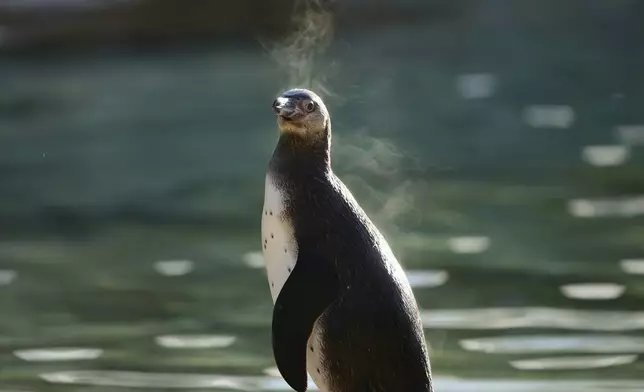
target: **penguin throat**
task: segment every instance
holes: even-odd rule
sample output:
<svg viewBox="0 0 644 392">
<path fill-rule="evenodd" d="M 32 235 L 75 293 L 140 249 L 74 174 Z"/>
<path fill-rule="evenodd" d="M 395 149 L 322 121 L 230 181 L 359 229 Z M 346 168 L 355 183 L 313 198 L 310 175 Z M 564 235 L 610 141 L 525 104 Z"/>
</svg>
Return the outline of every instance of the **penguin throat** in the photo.
<svg viewBox="0 0 644 392">
<path fill-rule="evenodd" d="M 270 164 L 273 169 L 284 174 L 288 174 L 292 175 L 299 174 L 307 176 L 324 173 L 330 171 L 331 160 L 330 153 L 331 136 L 330 126 L 327 126 L 324 131 L 316 133 L 281 133 Z"/>
</svg>

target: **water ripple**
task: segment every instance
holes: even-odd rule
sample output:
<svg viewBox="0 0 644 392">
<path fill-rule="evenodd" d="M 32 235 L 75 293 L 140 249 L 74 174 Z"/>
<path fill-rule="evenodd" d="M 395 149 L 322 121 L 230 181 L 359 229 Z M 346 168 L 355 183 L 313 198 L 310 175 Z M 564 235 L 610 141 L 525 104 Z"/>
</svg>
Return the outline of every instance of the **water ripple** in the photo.
<svg viewBox="0 0 644 392">
<path fill-rule="evenodd" d="M 637 337 L 617 335 L 589 335 L 538 335 L 506 336 L 460 340 L 459 344 L 465 350 L 499 354 L 518 354 L 552 352 L 571 353 L 644 353 L 644 337 Z"/>
<path fill-rule="evenodd" d="M 103 354 L 103 350 L 95 348 L 64 348 L 61 347 L 57 348 L 33 349 L 16 350 L 13 354 L 17 357 L 23 360 L 33 362 L 67 361 L 88 360 L 96 359 Z"/>
<path fill-rule="evenodd" d="M 452 253 L 469 254 L 482 253 L 488 249 L 490 245 L 490 238 L 483 236 L 465 236 L 463 237 L 453 237 L 448 239 L 448 247 Z"/>
<path fill-rule="evenodd" d="M 265 263 L 262 252 L 256 251 L 252 251 L 254 252 L 249 252 L 243 255 L 242 258 L 243 261 L 248 267 L 253 268 L 264 268 L 265 264 Z"/>
<path fill-rule="evenodd" d="M 644 259 L 625 259 L 620 261 L 620 266 L 623 271 L 628 274 L 640 275 L 644 275 Z"/>
<path fill-rule="evenodd" d="M 570 356 L 547 358 L 538 358 L 510 361 L 510 365 L 515 368 L 521 370 L 570 370 L 593 369 L 625 365 L 637 361 L 638 355 L 618 355 L 616 356 Z"/>
<path fill-rule="evenodd" d="M 457 77 L 457 89 L 461 96 L 467 99 L 475 99 L 488 98 L 494 94 L 498 83 L 498 79 L 495 75 L 487 73 L 478 73 L 476 74 L 462 74 Z"/>
<path fill-rule="evenodd" d="M 622 145 L 598 145 L 594 146 L 587 146 L 582 149 L 582 158 L 588 163 L 594 166 L 603 167 L 622 165 L 629 157 L 629 151 L 627 147 Z"/>
<path fill-rule="evenodd" d="M 616 132 L 618 137 L 621 142 L 630 145 L 644 145 L 644 125 L 638 124 L 631 125 L 621 125 L 616 127 Z"/>
<path fill-rule="evenodd" d="M 560 289 L 563 295 L 569 298 L 585 300 L 602 300 L 615 299 L 621 296 L 625 290 L 625 286 L 614 283 L 580 283 L 578 284 L 570 284 L 561 286 Z"/>
<path fill-rule="evenodd" d="M 565 105 L 529 105 L 523 111 L 523 117 L 525 122 L 529 125 L 536 128 L 570 128 L 573 124 L 575 120 L 575 113 L 572 107 Z"/>
<path fill-rule="evenodd" d="M 289 387 L 281 378 L 262 376 L 236 376 L 220 375 L 153 373 L 110 371 L 90 370 L 81 371 L 65 371 L 42 374 L 41 378 L 50 383 L 121 387 L 155 388 L 162 389 L 211 389 L 281 391 L 290 391 Z M 641 392 L 644 388 L 644 381 L 620 380 L 568 380 L 564 381 L 530 380 L 459 379 L 455 378 L 435 377 L 436 389 L 445 392 L 542 392 L 546 390 L 550 392 L 611 392 L 617 390 L 621 392 Z M 310 381 L 309 390 L 317 390 L 314 384 Z"/>
<path fill-rule="evenodd" d="M 162 260 L 154 263 L 154 269 L 160 274 L 166 276 L 180 276 L 185 275 L 191 272 L 194 268 L 194 263 L 189 260 Z"/>
<path fill-rule="evenodd" d="M 572 309 L 537 307 L 517 307 L 515 308 L 488 308 L 425 310 L 421 311 L 422 322 L 425 328 L 438 329 L 501 329 L 524 328 L 553 328 L 573 330 L 606 331 L 624 331 L 644 329 L 644 311 L 592 311 Z"/>
<path fill-rule="evenodd" d="M 183 389 L 199 389 L 203 388 L 214 389 L 257 390 L 289 390 L 288 386 L 283 379 L 274 377 L 194 374 L 182 373 L 153 373 L 118 371 L 86 370 L 79 371 L 65 371 L 40 374 L 41 378 L 50 383 L 65 384 L 144 388 Z M 310 390 L 316 390 L 315 386 L 309 378 Z"/>
<path fill-rule="evenodd" d="M 8 285 L 12 283 L 15 279 L 17 275 L 16 271 L 10 270 L 0 270 L 0 286 L 4 285 Z"/>
<path fill-rule="evenodd" d="M 610 199 L 573 199 L 568 202 L 568 209 L 569 213 L 576 217 L 581 218 L 616 217 L 625 218 L 630 218 L 644 214 L 644 196 L 638 195 L 638 196 L 614 198 Z"/>
<path fill-rule="evenodd" d="M 441 286 L 447 282 L 449 276 L 447 271 L 439 270 L 409 270 L 405 272 L 411 286 L 415 288 L 424 288 Z"/>
<path fill-rule="evenodd" d="M 159 345 L 166 348 L 181 349 L 185 348 L 188 349 L 193 349 L 197 348 L 201 349 L 206 348 L 223 348 L 231 346 L 236 340 L 236 336 L 226 335 L 164 335 L 155 337 L 155 342 Z"/>
</svg>

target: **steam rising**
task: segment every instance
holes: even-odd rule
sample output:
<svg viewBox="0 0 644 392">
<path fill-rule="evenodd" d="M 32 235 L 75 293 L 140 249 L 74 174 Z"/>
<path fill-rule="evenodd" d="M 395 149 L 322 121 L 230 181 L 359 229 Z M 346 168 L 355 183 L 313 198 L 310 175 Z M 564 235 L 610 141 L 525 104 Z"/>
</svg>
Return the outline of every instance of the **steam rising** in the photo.
<svg viewBox="0 0 644 392">
<path fill-rule="evenodd" d="M 366 132 L 358 131 L 351 132 L 343 125 L 334 132 L 333 151 L 334 168 L 368 214 L 385 235 L 405 235 L 405 230 L 399 225 L 417 225 L 427 218 L 424 213 L 429 209 L 433 210 L 432 219 L 455 221 L 455 216 L 438 216 L 437 208 L 427 208 L 433 202 L 428 199 L 429 192 L 427 182 L 423 179 L 410 179 L 410 171 L 420 172 L 419 162 L 387 139 L 373 137 Z M 287 77 L 279 92 L 296 87 L 311 89 L 325 100 L 332 95 L 336 104 L 340 97 L 331 91 L 329 80 L 337 70 L 334 63 L 324 57 L 334 38 L 334 16 L 328 6 L 332 0 L 298 0 L 293 13 L 294 32 L 278 42 L 264 43 L 265 48 Z"/>
<path fill-rule="evenodd" d="M 401 178 L 401 169 L 407 166 L 409 156 L 401 151 L 390 141 L 373 137 L 364 132 L 348 132 L 341 130 L 334 133 L 334 167 L 341 169 L 338 173 L 356 195 L 369 214 L 384 231 L 395 230 L 397 219 L 418 218 L 420 214 L 415 214 L 414 201 L 420 184 Z M 339 97 L 331 92 L 328 81 L 332 67 L 323 57 L 334 39 L 334 20 L 332 12 L 326 6 L 330 1 L 316 0 L 300 0 L 296 5 L 294 15 L 295 32 L 279 43 L 269 48 L 269 52 L 288 76 L 288 85 L 284 88 L 301 87 L 313 90 L 324 99 L 330 96 L 337 100 Z"/>
<path fill-rule="evenodd" d="M 299 87 L 311 89 L 323 97 L 332 95 L 327 82 L 333 64 L 322 64 L 321 58 L 332 42 L 334 29 L 333 14 L 324 6 L 329 1 L 317 0 L 298 0 L 294 10 L 294 19 L 295 31 L 280 43 L 264 44 L 269 53 L 285 72 L 287 76 L 287 84 L 284 89 Z"/>
<path fill-rule="evenodd" d="M 337 173 L 358 199 L 362 206 L 383 232 L 393 233 L 398 231 L 398 223 L 414 224 L 423 219 L 423 213 L 416 206 L 422 196 L 428 193 L 426 181 L 407 178 L 406 172 L 410 170 L 414 171 L 418 169 L 416 161 L 407 153 L 390 141 L 384 138 L 378 138 L 368 135 L 364 132 L 355 132 L 351 134 L 339 134 L 335 132 L 334 153 L 333 158 Z M 429 202 L 426 198 L 424 204 Z"/>
</svg>

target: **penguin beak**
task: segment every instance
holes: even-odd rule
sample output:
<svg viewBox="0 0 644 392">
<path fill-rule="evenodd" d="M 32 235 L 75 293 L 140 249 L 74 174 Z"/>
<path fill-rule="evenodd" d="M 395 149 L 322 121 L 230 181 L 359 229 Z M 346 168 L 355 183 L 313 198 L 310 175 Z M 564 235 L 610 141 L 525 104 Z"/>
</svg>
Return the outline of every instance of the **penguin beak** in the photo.
<svg viewBox="0 0 644 392">
<path fill-rule="evenodd" d="M 273 109 L 276 113 L 279 116 L 283 119 L 288 120 L 292 119 L 300 113 L 295 101 L 292 99 L 283 97 L 279 97 L 274 101 L 273 105 Z"/>
</svg>

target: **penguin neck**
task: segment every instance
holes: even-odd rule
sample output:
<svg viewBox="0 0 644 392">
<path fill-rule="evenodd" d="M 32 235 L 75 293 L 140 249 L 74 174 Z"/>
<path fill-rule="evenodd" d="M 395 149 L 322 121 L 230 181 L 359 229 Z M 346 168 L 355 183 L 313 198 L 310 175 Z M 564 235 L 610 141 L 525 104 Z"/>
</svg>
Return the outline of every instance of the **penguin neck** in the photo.
<svg viewBox="0 0 644 392">
<path fill-rule="evenodd" d="M 294 133 L 289 132 L 281 134 L 269 165 L 270 169 L 283 176 L 305 178 L 318 175 L 324 175 L 331 171 L 331 159 L 330 152 L 331 136 L 330 125 L 324 131 L 314 135 Z"/>
</svg>

